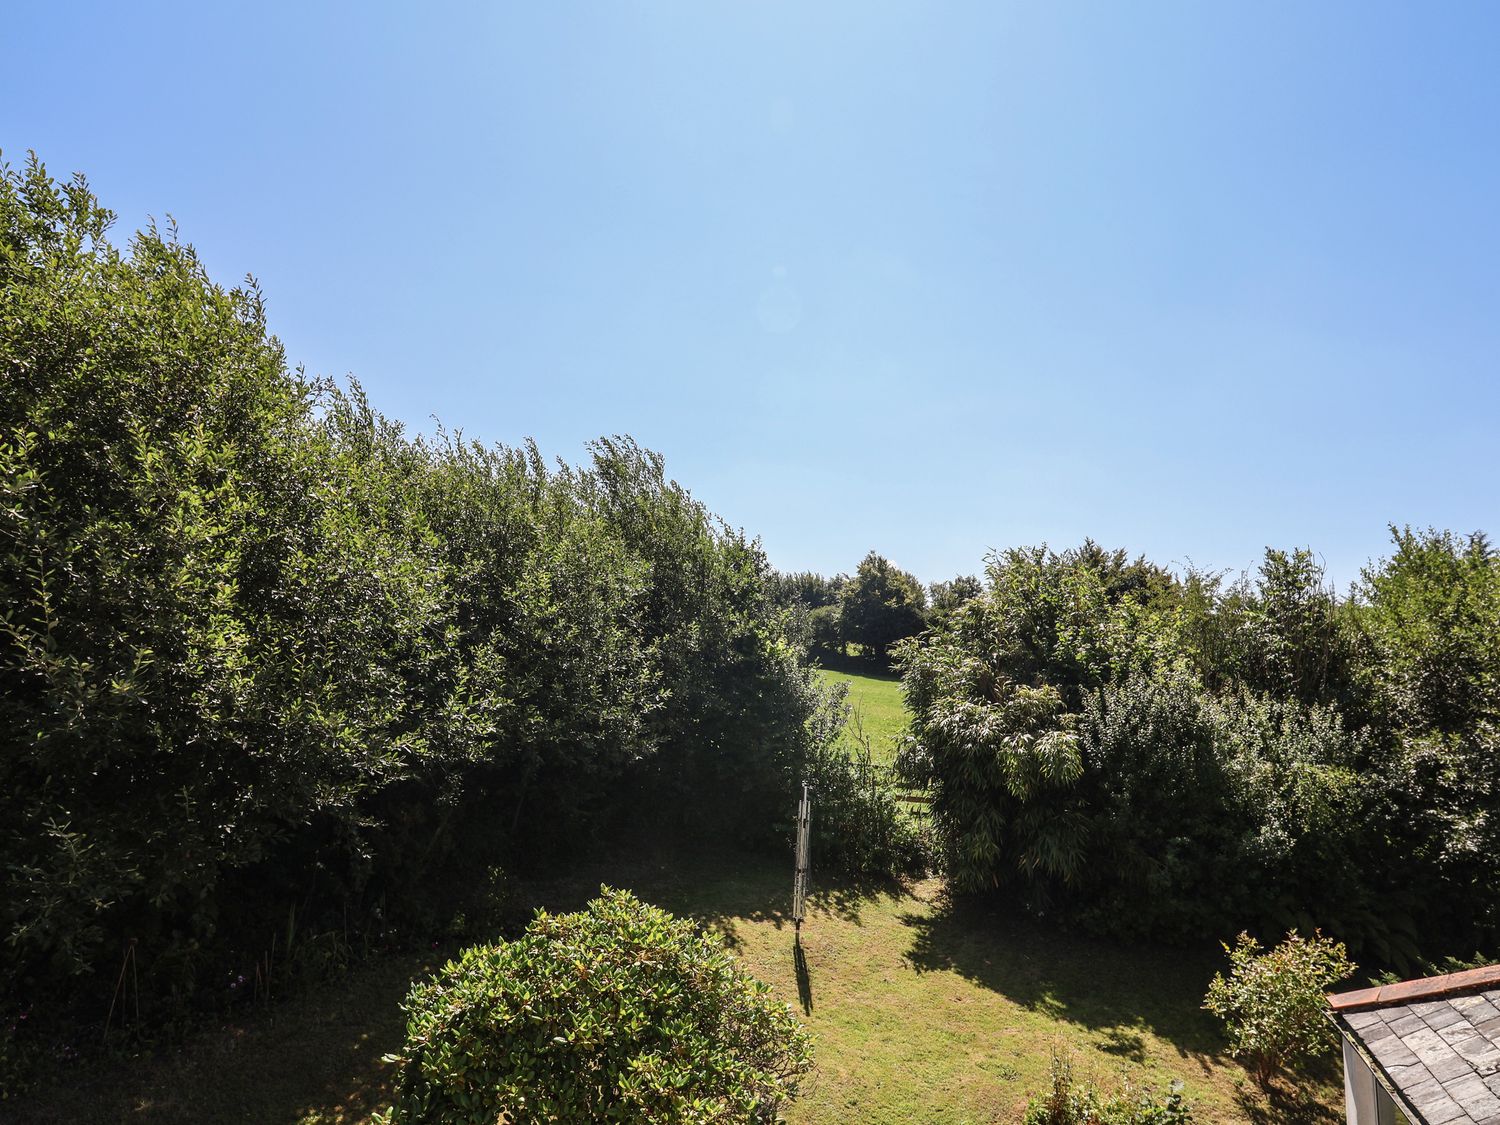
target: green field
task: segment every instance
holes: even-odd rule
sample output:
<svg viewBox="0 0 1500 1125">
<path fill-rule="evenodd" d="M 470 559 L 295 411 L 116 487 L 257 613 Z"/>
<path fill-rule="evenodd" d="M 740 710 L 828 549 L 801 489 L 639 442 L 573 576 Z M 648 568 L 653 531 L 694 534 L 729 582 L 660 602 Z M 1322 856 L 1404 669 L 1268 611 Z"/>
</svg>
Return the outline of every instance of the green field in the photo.
<svg viewBox="0 0 1500 1125">
<path fill-rule="evenodd" d="M 881 676 L 820 669 L 817 673 L 827 682 L 847 683 L 849 687 L 849 700 L 854 712 L 847 733 L 852 745 L 861 726 L 869 740 L 872 758 L 876 763 L 889 764 L 894 758 L 898 739 L 907 727 L 907 715 L 899 679 L 893 676 Z"/>
<path fill-rule="evenodd" d="M 837 886 L 817 887 L 803 937 L 806 973 L 798 974 L 787 910 L 790 876 L 785 864 L 741 855 L 697 856 L 599 866 L 563 882 L 530 888 L 528 897 L 555 910 L 577 908 L 606 881 L 720 931 L 753 972 L 800 1012 L 815 1035 L 817 1071 L 788 1120 L 807 1123 L 1017 1122 L 1029 1094 L 1043 1089 L 1053 1050 L 1072 1052 L 1077 1070 L 1111 1085 L 1125 1076 L 1154 1086 L 1181 1079 L 1203 1122 L 1335 1122 L 1341 1093 L 1335 1068 L 1270 1104 L 1227 1056 L 1215 1021 L 1198 1007 L 1215 961 L 1173 950 L 1094 941 L 1053 931 L 1010 915 L 962 913 L 949 906 L 938 879 L 874 891 Z M 387 1096 L 389 1072 L 379 1056 L 400 1046 L 399 1000 L 427 960 L 394 957 L 357 971 L 350 977 L 205 1034 L 187 1051 L 82 1076 L 23 1111 L 22 1121 L 346 1123 L 366 1121 Z"/>
</svg>

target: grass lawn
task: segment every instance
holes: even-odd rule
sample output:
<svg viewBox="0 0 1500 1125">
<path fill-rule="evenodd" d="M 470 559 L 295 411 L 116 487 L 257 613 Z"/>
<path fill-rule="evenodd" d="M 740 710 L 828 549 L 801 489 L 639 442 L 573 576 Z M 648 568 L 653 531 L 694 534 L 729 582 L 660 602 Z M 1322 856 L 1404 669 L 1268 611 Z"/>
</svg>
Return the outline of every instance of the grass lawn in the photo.
<svg viewBox="0 0 1500 1125">
<path fill-rule="evenodd" d="M 870 742 L 872 758 L 878 763 L 889 764 L 895 756 L 897 739 L 907 726 L 907 715 L 899 679 L 893 676 L 879 676 L 821 669 L 817 672 L 827 683 L 839 682 L 849 684 L 849 701 Z M 851 717 L 850 730 L 857 729 Z"/>
<path fill-rule="evenodd" d="M 938 880 L 881 889 L 823 888 L 815 893 L 804 935 L 805 972 L 798 971 L 787 907 L 790 865 L 742 855 L 697 855 L 682 862 L 665 858 L 604 864 L 560 883 L 531 886 L 528 896 L 552 909 L 576 909 L 605 881 L 721 931 L 751 969 L 801 1012 L 816 1037 L 817 1074 L 789 1116 L 794 1123 L 1016 1122 L 1029 1094 L 1043 1088 L 1053 1049 L 1072 1051 L 1077 1070 L 1112 1082 L 1125 1072 L 1153 1085 L 1180 1078 L 1204 1122 L 1335 1122 L 1342 1089 L 1334 1066 L 1270 1105 L 1227 1057 L 1213 1019 L 1197 1007 L 1215 964 L 1172 950 L 1124 946 L 1063 935 L 1007 915 L 964 915 L 949 908 Z M 365 1121 L 386 1095 L 388 1072 L 378 1059 L 401 1042 L 398 1003 L 425 960 L 393 958 L 202 1037 L 181 1053 L 81 1073 L 7 1120 L 39 1121 L 343 1123 Z"/>
</svg>

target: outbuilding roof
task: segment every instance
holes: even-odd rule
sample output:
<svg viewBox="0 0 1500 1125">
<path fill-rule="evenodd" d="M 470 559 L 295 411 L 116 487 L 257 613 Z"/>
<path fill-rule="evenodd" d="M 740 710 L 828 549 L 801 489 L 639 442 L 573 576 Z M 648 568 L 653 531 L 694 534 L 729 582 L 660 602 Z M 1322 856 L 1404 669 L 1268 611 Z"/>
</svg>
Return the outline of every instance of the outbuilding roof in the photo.
<svg viewBox="0 0 1500 1125">
<path fill-rule="evenodd" d="M 1500 1125 L 1500 967 L 1496 966 L 1333 995 L 1328 998 L 1335 1022 L 1349 1041 L 1363 1054 L 1414 1125 Z"/>
</svg>

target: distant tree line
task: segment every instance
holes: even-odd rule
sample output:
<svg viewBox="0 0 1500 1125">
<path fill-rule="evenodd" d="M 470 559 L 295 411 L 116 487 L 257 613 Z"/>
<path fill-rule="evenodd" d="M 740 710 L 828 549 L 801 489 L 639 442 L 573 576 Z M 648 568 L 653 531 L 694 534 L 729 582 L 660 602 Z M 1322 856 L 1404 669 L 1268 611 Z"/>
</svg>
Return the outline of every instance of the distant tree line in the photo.
<svg viewBox="0 0 1500 1125">
<path fill-rule="evenodd" d="M 931 622 L 941 620 L 982 589 L 977 577 L 963 576 L 925 588 L 918 579 L 873 550 L 860 563 L 853 576 L 841 574 L 829 577 L 810 572 L 778 573 L 775 582 L 777 597 L 782 604 L 800 608 L 806 615 L 808 640 L 814 654 L 826 661 L 840 661 L 848 657 L 853 645 L 861 660 L 879 669 L 888 669 L 896 644 L 920 634 Z"/>
<path fill-rule="evenodd" d="M 362 935 L 426 935 L 475 918 L 496 871 L 571 852 L 637 823 L 709 838 L 784 847 L 800 781 L 812 778 L 822 797 L 818 847 L 824 864 L 857 868 L 910 861 L 915 846 L 889 799 L 859 782 L 835 741 L 846 713 L 838 694 L 818 687 L 762 552 L 665 476 L 661 458 L 623 437 L 594 442 L 586 465 L 548 464 L 534 446 L 483 446 L 451 433 L 412 438 L 352 390 L 288 370 L 256 289 L 215 286 L 191 248 L 153 227 L 118 249 L 106 238 L 111 219 L 80 178 L 60 186 L 36 163 L 0 176 L 0 735 L 0 1029 L 0 1071 L 12 1053 L 8 1036 L 62 1017 L 104 1021 L 118 979 L 147 1015 L 204 997 L 218 1005 L 259 966 L 289 973 L 303 957 L 338 961 Z M 881 851 L 849 852 L 853 840 L 879 840 Z"/>
<path fill-rule="evenodd" d="M 1348 597 L 1336 596 L 1311 552 L 1268 550 L 1256 574 L 1234 582 L 1200 571 L 1184 575 L 1090 544 L 1060 553 L 1041 547 L 1003 551 L 989 558 L 984 591 L 896 650 L 914 723 L 897 765 L 909 780 L 931 788 L 936 829 L 953 886 L 962 892 L 1004 895 L 1031 909 L 1114 935 L 1224 939 L 1245 928 L 1274 940 L 1292 926 L 1309 935 L 1316 926 L 1346 942 L 1361 963 L 1410 970 L 1423 965 L 1500 954 L 1500 556 L 1485 536 L 1397 528 L 1389 558 L 1368 568 Z"/>
</svg>

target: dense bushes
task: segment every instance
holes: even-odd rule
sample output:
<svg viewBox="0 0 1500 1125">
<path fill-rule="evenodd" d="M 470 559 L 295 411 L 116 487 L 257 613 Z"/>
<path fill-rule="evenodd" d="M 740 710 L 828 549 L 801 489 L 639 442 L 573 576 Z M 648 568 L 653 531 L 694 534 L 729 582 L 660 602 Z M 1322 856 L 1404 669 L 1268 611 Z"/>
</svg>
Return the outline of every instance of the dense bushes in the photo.
<svg viewBox="0 0 1500 1125">
<path fill-rule="evenodd" d="M 470 948 L 429 982 L 415 986 L 407 1002 L 408 1034 L 399 1062 L 396 1100 L 387 1121 L 399 1123 L 580 1122 L 608 1121 L 771 1122 L 811 1067 L 811 1040 L 787 1005 L 771 1000 L 768 987 L 744 973 L 718 940 L 623 892 L 606 889 L 582 912 L 558 916 L 541 913 L 515 942 Z"/>
<path fill-rule="evenodd" d="M 898 765 L 909 778 L 934 790 L 934 824 L 956 887 L 969 892 L 1001 888 L 1040 908 L 1117 934 L 1223 938 L 1247 926 L 1267 934 L 1321 927 L 1345 940 L 1364 961 L 1406 968 L 1479 949 L 1500 952 L 1500 883 L 1495 878 L 1500 847 L 1500 558 L 1483 539 L 1400 531 L 1390 560 L 1370 570 L 1351 600 L 1335 598 L 1310 553 L 1269 551 L 1256 578 L 1228 586 L 1199 573 L 1178 581 L 1156 567 L 1087 545 L 1078 551 L 1012 550 L 991 559 L 986 592 L 962 604 L 901 653 L 914 726 Z"/>
<path fill-rule="evenodd" d="M 0 760 L 0 992 L 21 1009 L 102 1019 L 124 954 L 130 950 L 146 1013 L 249 970 L 293 917 L 300 935 L 443 928 L 491 885 L 493 870 L 572 847 L 636 818 L 728 839 L 782 845 L 797 783 L 818 764 L 837 717 L 803 661 L 759 546 L 722 524 L 665 475 L 660 458 L 621 438 L 595 442 L 585 466 L 548 465 L 535 448 L 483 447 L 449 434 L 412 439 L 350 391 L 288 371 L 254 288 L 220 289 L 174 232 L 142 231 L 123 252 L 105 240 L 111 219 L 80 180 L 59 187 L 35 164 L 0 177 L 0 721 L 9 743 Z"/>
</svg>

